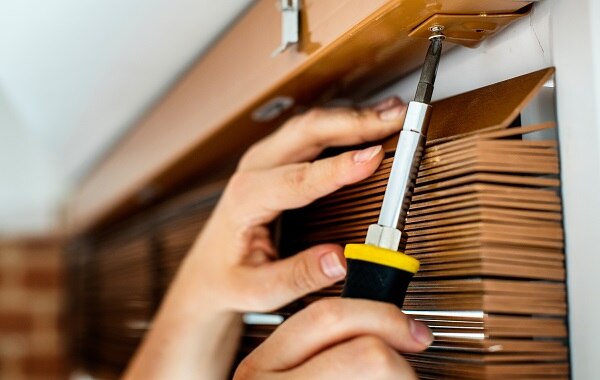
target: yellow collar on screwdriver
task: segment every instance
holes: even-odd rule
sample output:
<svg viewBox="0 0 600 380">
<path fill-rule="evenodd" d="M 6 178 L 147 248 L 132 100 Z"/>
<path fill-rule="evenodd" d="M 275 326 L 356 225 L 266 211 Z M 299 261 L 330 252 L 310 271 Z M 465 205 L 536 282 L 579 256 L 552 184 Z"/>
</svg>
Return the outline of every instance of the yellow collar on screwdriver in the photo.
<svg viewBox="0 0 600 380">
<path fill-rule="evenodd" d="M 406 271 L 415 274 L 419 269 L 420 264 L 418 260 L 403 253 L 366 244 L 347 244 L 345 248 L 344 254 L 347 259 L 360 260 L 373 263 L 391 267 Z"/>
</svg>

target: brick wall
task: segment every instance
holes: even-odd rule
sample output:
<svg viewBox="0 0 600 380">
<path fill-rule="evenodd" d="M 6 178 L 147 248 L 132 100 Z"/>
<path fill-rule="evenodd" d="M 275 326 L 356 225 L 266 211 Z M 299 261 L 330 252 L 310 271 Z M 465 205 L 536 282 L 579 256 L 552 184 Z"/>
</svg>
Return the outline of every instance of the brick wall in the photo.
<svg viewBox="0 0 600 380">
<path fill-rule="evenodd" d="M 60 244 L 54 240 L 38 240 L 0 241 L 0 379 L 18 380 L 23 379 L 66 379 L 65 342 L 63 334 L 64 269 Z"/>
</svg>

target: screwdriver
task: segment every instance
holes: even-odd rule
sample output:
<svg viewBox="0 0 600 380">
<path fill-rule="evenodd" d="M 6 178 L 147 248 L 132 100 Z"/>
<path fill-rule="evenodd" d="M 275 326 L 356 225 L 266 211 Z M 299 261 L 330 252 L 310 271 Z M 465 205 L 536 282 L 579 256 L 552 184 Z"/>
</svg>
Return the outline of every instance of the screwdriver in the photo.
<svg viewBox="0 0 600 380">
<path fill-rule="evenodd" d="M 443 26 L 433 26 L 431 30 L 430 44 L 423 66 L 414 101 L 409 102 L 404 123 L 399 138 L 379 217 L 378 222 L 369 226 L 364 244 L 347 244 L 344 253 L 347 260 L 348 269 L 342 297 L 367 299 L 386 302 L 402 307 L 408 286 L 412 278 L 419 268 L 419 261 L 399 251 L 402 234 L 425 144 L 432 108 L 430 104 L 444 39 Z"/>
</svg>

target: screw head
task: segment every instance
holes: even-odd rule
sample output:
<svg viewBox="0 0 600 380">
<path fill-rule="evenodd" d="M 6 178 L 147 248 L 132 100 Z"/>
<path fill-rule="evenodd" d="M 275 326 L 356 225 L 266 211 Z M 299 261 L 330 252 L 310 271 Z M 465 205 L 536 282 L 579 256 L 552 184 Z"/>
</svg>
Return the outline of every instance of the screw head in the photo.
<svg viewBox="0 0 600 380">
<path fill-rule="evenodd" d="M 444 26 L 440 25 L 434 25 L 429 28 L 432 34 L 429 38 L 429 40 L 437 39 L 441 39 L 441 40 L 445 39 L 445 36 L 443 32 L 444 28 Z"/>
</svg>

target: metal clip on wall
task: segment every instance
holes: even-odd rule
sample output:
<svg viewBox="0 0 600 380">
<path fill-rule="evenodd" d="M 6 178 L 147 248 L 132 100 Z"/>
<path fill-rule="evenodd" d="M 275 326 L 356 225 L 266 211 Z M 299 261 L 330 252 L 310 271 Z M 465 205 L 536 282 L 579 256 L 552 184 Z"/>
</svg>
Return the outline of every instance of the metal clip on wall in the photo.
<svg viewBox="0 0 600 380">
<path fill-rule="evenodd" d="M 274 57 L 285 51 L 290 45 L 297 44 L 299 41 L 299 27 L 300 5 L 300 0 L 281 0 L 282 26 L 282 38 L 281 45 L 272 53 L 272 57 Z"/>
</svg>

